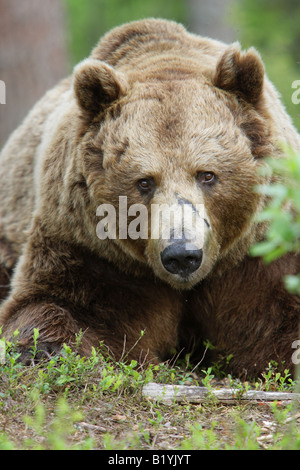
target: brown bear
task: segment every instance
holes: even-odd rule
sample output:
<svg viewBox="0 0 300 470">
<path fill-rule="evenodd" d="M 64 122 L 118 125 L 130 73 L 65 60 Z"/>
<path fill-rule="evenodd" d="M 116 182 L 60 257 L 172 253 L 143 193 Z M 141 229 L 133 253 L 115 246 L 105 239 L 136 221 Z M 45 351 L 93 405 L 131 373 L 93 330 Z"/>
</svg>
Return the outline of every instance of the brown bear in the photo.
<svg viewBox="0 0 300 470">
<path fill-rule="evenodd" d="M 192 348 L 201 355 L 203 340 L 210 340 L 216 350 L 233 355 L 230 365 L 232 374 L 258 375 L 272 359 L 292 369 L 292 343 L 297 340 L 300 315 L 300 299 L 284 290 L 282 276 L 299 272 L 300 260 L 298 255 L 288 255 L 269 265 L 248 255 L 250 244 L 264 238 L 266 226 L 255 219 L 267 201 L 254 188 L 259 182 L 271 183 L 270 176 L 263 176 L 259 170 L 266 165 L 266 156 L 282 157 L 281 142 L 300 150 L 300 139 L 273 86 L 266 77 L 260 55 L 252 48 L 243 53 L 238 43 L 229 45 L 188 33 L 183 26 L 171 21 L 149 19 L 123 25 L 105 35 L 88 58 L 75 67 L 73 75 L 60 83 L 40 100 L 8 141 L 1 154 L 0 260 L 2 289 L 6 296 L 1 305 L 0 324 L 6 337 L 19 330 L 19 344 L 24 361 L 32 343 L 33 328 L 39 329 L 39 350 L 46 354 L 58 352 L 64 343 L 74 344 L 77 334 L 82 333 L 80 353 L 87 354 L 102 341 L 117 359 L 136 359 L 140 362 L 164 360 L 174 348 Z M 10 291 L 5 287 L 11 274 Z"/>
</svg>

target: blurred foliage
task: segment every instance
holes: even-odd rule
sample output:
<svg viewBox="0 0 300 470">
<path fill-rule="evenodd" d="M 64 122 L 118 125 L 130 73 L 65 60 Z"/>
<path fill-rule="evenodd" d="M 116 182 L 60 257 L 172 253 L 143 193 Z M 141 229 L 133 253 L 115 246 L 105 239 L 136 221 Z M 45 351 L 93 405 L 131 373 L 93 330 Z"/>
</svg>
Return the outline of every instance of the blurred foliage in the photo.
<svg viewBox="0 0 300 470">
<path fill-rule="evenodd" d="M 270 201 L 267 207 L 263 210 L 258 219 L 260 221 L 266 220 L 270 223 L 265 240 L 253 246 L 250 253 L 254 256 L 262 256 L 266 262 L 270 262 L 289 252 L 293 252 L 300 253 L 300 155 L 290 149 L 286 149 L 286 158 L 277 160 L 269 159 L 270 166 L 264 171 L 272 171 L 276 177 L 276 181 L 274 184 L 262 186 L 257 189 L 269 197 Z M 294 293 L 300 294 L 300 273 L 295 276 L 286 276 L 285 281 L 287 289 Z"/>
<path fill-rule="evenodd" d="M 281 94 L 283 102 L 292 118 L 296 127 L 300 130 L 300 106 L 293 104 L 291 99 L 292 93 L 292 82 L 300 78 L 300 4 L 299 0 L 241 0 L 235 2 L 234 15 L 231 21 L 238 26 L 240 37 L 238 38 L 241 42 L 243 47 L 247 48 L 254 45 L 259 51 L 265 64 L 268 76 L 275 85 Z"/>
<path fill-rule="evenodd" d="M 63 0 L 66 8 L 69 34 L 69 46 L 71 57 L 71 62 L 74 64 L 88 56 L 91 50 L 96 44 L 101 36 L 110 29 L 124 23 L 148 17 L 158 17 L 170 19 L 181 22 L 185 22 L 185 15 L 186 11 L 185 0 L 142 0 L 89 0 L 84 2 L 79 0 Z"/>
</svg>

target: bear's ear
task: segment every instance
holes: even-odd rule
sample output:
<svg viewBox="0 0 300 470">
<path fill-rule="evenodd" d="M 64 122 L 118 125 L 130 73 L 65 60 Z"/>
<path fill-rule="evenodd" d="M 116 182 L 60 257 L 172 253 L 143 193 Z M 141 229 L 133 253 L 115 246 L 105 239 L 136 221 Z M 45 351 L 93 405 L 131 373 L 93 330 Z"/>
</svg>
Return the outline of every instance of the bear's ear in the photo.
<svg viewBox="0 0 300 470">
<path fill-rule="evenodd" d="M 254 48 L 250 48 L 247 52 L 242 52 L 239 43 L 234 43 L 226 49 L 224 53 L 219 60 L 217 65 L 213 83 L 217 87 L 236 94 L 239 95 L 252 105 L 256 106 L 261 98 L 263 92 L 264 76 L 265 75 L 264 66 L 258 53 Z"/>
<path fill-rule="evenodd" d="M 96 59 L 85 59 L 76 66 L 74 70 L 73 86 L 76 99 L 81 109 L 90 117 L 92 117 L 101 112 L 103 108 L 119 98 L 126 93 L 127 84 L 124 74 L 117 71 L 107 64 L 106 63 Z"/>
</svg>

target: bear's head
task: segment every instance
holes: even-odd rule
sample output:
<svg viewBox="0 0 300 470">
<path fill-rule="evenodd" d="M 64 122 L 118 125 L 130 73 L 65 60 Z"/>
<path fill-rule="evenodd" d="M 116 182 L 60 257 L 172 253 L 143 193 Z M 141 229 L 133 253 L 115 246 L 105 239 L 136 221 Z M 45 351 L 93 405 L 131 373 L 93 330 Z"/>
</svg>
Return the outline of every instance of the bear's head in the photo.
<svg viewBox="0 0 300 470">
<path fill-rule="evenodd" d="M 98 207 L 96 215 L 102 217 L 97 229 L 99 241 L 108 239 L 132 259 L 151 267 L 157 277 L 178 289 L 190 288 L 208 275 L 220 261 L 225 265 L 244 256 L 257 234 L 257 224 L 254 219 L 262 204 L 261 196 L 253 190 L 260 180 L 257 168 L 263 164 L 263 157 L 273 152 L 264 103 L 264 68 L 259 56 L 253 49 L 241 53 L 239 45 L 235 44 L 225 49 L 211 75 L 188 71 L 183 62 L 179 68 L 161 70 L 157 73 L 136 76 L 96 59 L 87 59 L 76 67 L 73 82 L 75 95 L 83 121 L 81 147 L 85 176 L 91 197 Z"/>
</svg>

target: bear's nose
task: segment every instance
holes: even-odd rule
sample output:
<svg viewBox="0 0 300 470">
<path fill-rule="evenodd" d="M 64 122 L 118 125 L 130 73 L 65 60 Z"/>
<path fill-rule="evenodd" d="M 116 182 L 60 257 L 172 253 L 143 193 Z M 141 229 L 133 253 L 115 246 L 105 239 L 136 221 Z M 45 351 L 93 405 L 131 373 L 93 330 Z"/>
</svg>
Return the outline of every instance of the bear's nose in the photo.
<svg viewBox="0 0 300 470">
<path fill-rule="evenodd" d="M 161 255 L 161 260 L 163 265 L 167 271 L 173 274 L 177 274 L 182 277 L 186 277 L 190 274 L 197 270 L 201 264 L 203 254 L 201 249 L 198 249 L 192 245 L 189 245 L 188 250 L 185 243 L 174 243 L 165 248 Z"/>
</svg>

